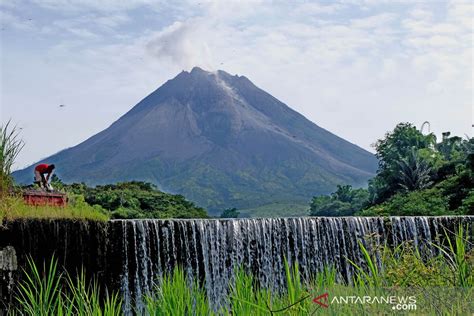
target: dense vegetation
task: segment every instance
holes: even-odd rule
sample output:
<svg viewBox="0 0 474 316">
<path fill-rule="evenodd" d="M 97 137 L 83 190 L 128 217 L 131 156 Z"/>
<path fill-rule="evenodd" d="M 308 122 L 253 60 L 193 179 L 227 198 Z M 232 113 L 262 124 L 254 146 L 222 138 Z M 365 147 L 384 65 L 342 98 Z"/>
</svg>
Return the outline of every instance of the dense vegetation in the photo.
<svg viewBox="0 0 474 316">
<path fill-rule="evenodd" d="M 474 277 L 473 264 L 474 258 L 469 246 L 469 230 L 461 228 L 451 236 L 446 235 L 446 240 L 438 245 L 439 253 L 425 256 L 409 242 L 405 243 L 394 249 L 384 246 L 375 250 L 368 239 L 366 245 L 360 244 L 361 257 L 365 260 L 363 267 L 351 262 L 356 272 L 351 282 L 346 282 L 338 278 L 336 268 L 328 265 L 319 273 L 312 276 L 310 280 L 302 280 L 297 262 L 292 267 L 285 262 L 286 288 L 280 292 L 258 286 L 257 279 L 251 274 L 242 269 L 238 269 L 234 279 L 229 285 L 224 305 L 216 308 L 211 305 L 205 291 L 205 285 L 198 280 L 190 280 L 184 270 L 179 267 L 157 279 L 154 293 L 144 294 L 145 311 L 137 313 L 148 315 L 306 315 L 320 314 L 345 315 L 378 315 L 393 314 L 395 309 L 399 312 L 407 312 L 425 315 L 437 314 L 442 315 L 452 315 L 469 314 L 474 310 L 473 293 Z M 30 260 L 30 269 L 25 270 L 27 275 L 17 291 L 18 313 L 30 315 L 121 315 L 121 298 L 116 294 L 107 292 L 102 296 L 96 282 L 88 283 L 82 271 L 77 277 L 58 273 L 56 261 L 52 260 L 50 264 L 40 269 Z M 333 298 L 340 297 L 381 297 L 396 296 L 396 303 L 351 303 L 334 303 Z M 326 308 L 322 308 L 313 299 L 324 293 L 328 293 L 328 299 L 319 301 L 327 304 Z M 415 302 L 408 301 L 406 297 L 413 297 Z M 11 315 L 15 314 L 15 310 L 11 308 Z"/>
<path fill-rule="evenodd" d="M 56 178 L 52 185 L 67 191 L 84 197 L 85 201 L 90 205 L 95 206 L 99 206 L 108 212 L 112 218 L 206 218 L 207 214 L 205 210 L 188 201 L 181 195 L 173 195 L 159 191 L 153 184 L 134 181 L 93 187 L 89 187 L 84 184 L 78 184 L 64 185 Z"/>
<path fill-rule="evenodd" d="M 223 211 L 220 216 L 222 218 L 238 218 L 240 214 L 240 212 L 235 208 L 228 208 Z"/>
<path fill-rule="evenodd" d="M 312 216 L 339 216 L 362 215 L 367 216 L 390 215 L 474 215 L 474 138 L 464 139 L 444 133 L 441 141 L 437 142 L 435 135 L 431 133 L 426 136 L 410 123 L 399 123 L 392 132 L 386 134 L 384 138 L 375 143 L 376 155 L 379 160 L 379 166 L 376 176 L 369 181 L 368 189 L 355 189 L 348 185 L 338 187 L 336 191 L 329 196 L 315 196 L 310 205 Z"/>
</svg>

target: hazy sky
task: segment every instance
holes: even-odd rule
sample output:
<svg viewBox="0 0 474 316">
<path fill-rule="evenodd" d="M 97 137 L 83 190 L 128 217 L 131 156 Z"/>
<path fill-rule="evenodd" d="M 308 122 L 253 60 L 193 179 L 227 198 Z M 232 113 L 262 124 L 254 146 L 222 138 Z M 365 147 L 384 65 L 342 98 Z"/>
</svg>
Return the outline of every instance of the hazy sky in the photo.
<svg viewBox="0 0 474 316">
<path fill-rule="evenodd" d="M 17 167 L 23 167 L 60 150 L 77 144 L 107 127 L 148 94 L 183 70 L 189 70 L 196 65 L 208 70 L 222 69 L 232 74 L 245 75 L 257 85 L 319 125 L 369 150 L 372 143 L 401 121 L 409 121 L 419 126 L 425 121 L 431 122 L 431 130 L 439 134 L 449 130 L 458 135 L 472 135 L 473 107 L 473 7 L 469 1 L 389 1 L 377 0 L 355 1 L 215 1 L 87 0 L 0 0 L 1 46 L 1 122 L 11 119 L 20 126 L 26 145 L 18 160 Z"/>
</svg>

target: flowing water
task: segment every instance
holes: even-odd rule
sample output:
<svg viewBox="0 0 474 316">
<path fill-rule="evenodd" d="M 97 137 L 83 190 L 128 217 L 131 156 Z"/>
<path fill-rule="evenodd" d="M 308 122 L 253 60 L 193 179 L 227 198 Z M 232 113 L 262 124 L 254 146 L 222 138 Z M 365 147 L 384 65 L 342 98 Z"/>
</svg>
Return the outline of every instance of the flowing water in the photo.
<svg viewBox="0 0 474 316">
<path fill-rule="evenodd" d="M 241 266 L 254 273 L 261 285 L 278 290 L 285 287 L 284 259 L 291 264 L 297 261 L 303 278 L 307 279 L 328 265 L 336 266 L 339 279 L 351 280 L 355 270 L 347 258 L 359 264 L 363 263 L 358 242 L 362 242 L 366 247 L 375 249 L 386 242 L 393 246 L 410 239 L 426 255 L 436 253 L 437 249 L 431 243 L 437 243 L 445 233 L 452 234 L 455 229 L 454 217 L 403 217 L 379 218 L 362 217 L 328 218 L 305 217 L 295 218 L 212 220 L 132 220 L 115 221 L 121 224 L 124 234 L 123 273 L 121 277 L 121 288 L 125 296 L 125 310 L 129 312 L 133 301 L 139 309 L 142 305 L 142 295 L 151 291 L 156 278 L 171 270 L 176 265 L 182 266 L 190 277 L 196 277 L 205 282 L 207 294 L 213 304 L 219 306 L 233 276 L 235 268 Z M 464 217 L 463 221 L 472 221 L 472 217 Z"/>
</svg>

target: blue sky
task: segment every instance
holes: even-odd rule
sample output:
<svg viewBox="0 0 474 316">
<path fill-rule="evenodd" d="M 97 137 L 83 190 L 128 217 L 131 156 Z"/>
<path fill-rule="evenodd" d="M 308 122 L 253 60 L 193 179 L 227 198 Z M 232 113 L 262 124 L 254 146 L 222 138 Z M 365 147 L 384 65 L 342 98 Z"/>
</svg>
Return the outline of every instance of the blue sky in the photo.
<svg viewBox="0 0 474 316">
<path fill-rule="evenodd" d="M 33 163 L 64 148 L 73 146 L 107 127 L 148 94 L 181 71 L 197 66 L 211 71 L 221 69 L 233 74 L 245 75 L 256 84 L 321 126 L 369 150 L 373 142 L 401 121 L 414 122 L 418 127 L 426 120 L 438 135 L 448 130 L 458 135 L 472 135 L 473 109 L 473 7 L 470 1 L 386 1 L 382 0 L 298 1 L 164 1 L 138 0 L 118 1 L 18 0 L 0 1 L 1 88 L 1 122 L 11 119 L 20 126 L 26 145 L 18 160 L 17 168 Z"/>
</svg>

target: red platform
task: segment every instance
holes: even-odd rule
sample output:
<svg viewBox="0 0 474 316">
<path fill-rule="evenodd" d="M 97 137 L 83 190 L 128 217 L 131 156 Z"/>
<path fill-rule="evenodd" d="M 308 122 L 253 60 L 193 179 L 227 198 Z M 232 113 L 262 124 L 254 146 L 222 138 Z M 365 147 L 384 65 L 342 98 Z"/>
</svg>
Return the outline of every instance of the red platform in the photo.
<svg viewBox="0 0 474 316">
<path fill-rule="evenodd" d="M 55 192 L 49 192 L 41 191 L 32 190 L 28 191 L 24 191 L 23 196 L 24 200 L 27 205 L 38 206 L 47 205 L 52 206 L 63 207 L 67 206 L 68 200 L 67 195 L 63 193 Z"/>
</svg>

